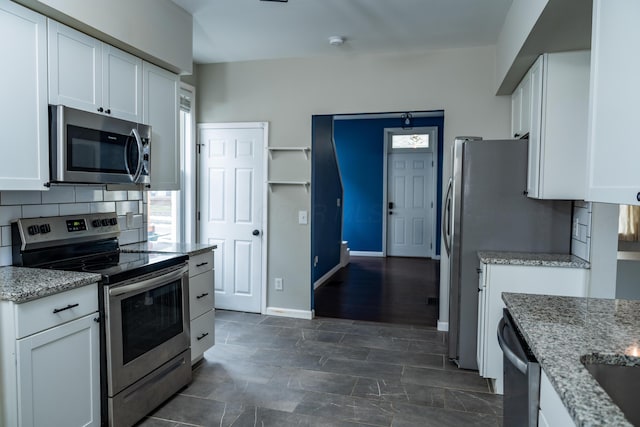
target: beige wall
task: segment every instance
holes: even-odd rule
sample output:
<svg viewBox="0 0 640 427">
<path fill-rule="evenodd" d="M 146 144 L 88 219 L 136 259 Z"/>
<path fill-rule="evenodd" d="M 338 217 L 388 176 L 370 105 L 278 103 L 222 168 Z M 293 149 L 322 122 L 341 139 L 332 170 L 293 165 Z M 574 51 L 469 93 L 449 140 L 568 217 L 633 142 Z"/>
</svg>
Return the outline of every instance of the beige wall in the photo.
<svg viewBox="0 0 640 427">
<path fill-rule="evenodd" d="M 192 16 L 170 0 L 116 0 L 98 1 L 76 0 L 15 0 L 24 5 L 86 33 L 176 73 L 190 73 L 192 69 Z"/>
<path fill-rule="evenodd" d="M 444 176 L 449 176 L 449 154 L 451 142 L 456 135 L 478 135 L 488 138 L 503 138 L 509 136 L 510 102 L 508 98 L 495 96 L 496 52 L 494 46 L 407 54 L 351 55 L 302 59 L 259 61 L 202 65 L 197 66 L 197 122 L 266 121 L 270 123 L 270 146 L 311 146 L 311 115 L 319 114 L 382 112 L 443 109 L 445 113 L 445 154 Z M 268 298 L 267 307 L 309 310 L 311 289 L 310 227 L 297 225 L 297 209 L 310 209 L 310 194 L 299 188 L 279 188 L 269 195 Z M 270 179 L 310 179 L 310 161 L 301 157 L 297 163 L 278 163 L 277 159 L 270 161 Z M 284 277 L 284 292 L 273 290 L 273 277 Z"/>
</svg>

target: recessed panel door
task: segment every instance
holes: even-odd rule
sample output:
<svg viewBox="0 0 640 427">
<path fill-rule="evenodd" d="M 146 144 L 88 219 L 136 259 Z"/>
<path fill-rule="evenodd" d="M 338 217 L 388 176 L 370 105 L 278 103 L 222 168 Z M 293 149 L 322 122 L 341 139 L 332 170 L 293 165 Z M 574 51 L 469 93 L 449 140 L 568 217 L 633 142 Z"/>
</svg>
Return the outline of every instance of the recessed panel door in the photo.
<svg viewBox="0 0 640 427">
<path fill-rule="evenodd" d="M 263 127 L 251 128 L 207 128 L 202 126 L 199 131 L 200 155 L 200 242 L 205 243 L 216 244 L 218 249 L 214 251 L 215 261 L 215 304 L 216 308 L 260 313 L 261 308 L 263 209 L 263 173 L 264 131 Z"/>
<path fill-rule="evenodd" d="M 418 152 L 420 153 L 393 153 L 388 156 L 388 179 L 387 234 L 387 256 L 422 257 L 431 257 L 433 253 L 433 226 L 434 204 L 432 175 L 432 153 Z"/>
</svg>

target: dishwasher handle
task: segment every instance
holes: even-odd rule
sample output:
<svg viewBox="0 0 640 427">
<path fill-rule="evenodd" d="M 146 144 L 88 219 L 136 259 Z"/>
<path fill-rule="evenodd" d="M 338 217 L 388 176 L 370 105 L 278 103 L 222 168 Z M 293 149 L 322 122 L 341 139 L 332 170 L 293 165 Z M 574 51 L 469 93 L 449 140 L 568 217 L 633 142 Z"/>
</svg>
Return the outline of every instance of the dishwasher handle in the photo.
<svg viewBox="0 0 640 427">
<path fill-rule="evenodd" d="M 497 337 L 499 345 L 503 352 L 506 359 L 512 364 L 523 374 L 527 375 L 528 366 L 527 362 L 519 358 L 507 344 L 504 337 L 504 332 L 507 325 L 504 318 L 499 321 L 497 332 Z"/>
</svg>

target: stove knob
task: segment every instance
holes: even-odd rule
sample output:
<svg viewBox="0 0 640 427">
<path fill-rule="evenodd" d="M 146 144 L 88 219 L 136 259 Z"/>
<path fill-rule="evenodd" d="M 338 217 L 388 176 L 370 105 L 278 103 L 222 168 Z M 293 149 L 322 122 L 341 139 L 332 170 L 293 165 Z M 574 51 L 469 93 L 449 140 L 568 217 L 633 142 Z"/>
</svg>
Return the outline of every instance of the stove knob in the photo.
<svg viewBox="0 0 640 427">
<path fill-rule="evenodd" d="M 114 226 L 118 224 L 117 218 L 110 218 L 109 221 L 110 225 Z"/>
<path fill-rule="evenodd" d="M 49 232 L 50 232 L 50 228 L 48 224 L 43 224 L 39 226 L 39 229 L 40 233 L 45 234 Z"/>
<path fill-rule="evenodd" d="M 109 220 L 105 218 L 100 221 L 102 226 L 108 226 L 109 224 Z"/>
<path fill-rule="evenodd" d="M 97 228 L 101 226 L 101 224 L 100 220 L 96 219 L 91 221 L 93 222 L 91 223 L 93 227 Z"/>
<path fill-rule="evenodd" d="M 40 231 L 38 226 L 34 225 L 30 226 L 27 229 L 29 235 L 34 235 L 39 234 Z"/>
</svg>

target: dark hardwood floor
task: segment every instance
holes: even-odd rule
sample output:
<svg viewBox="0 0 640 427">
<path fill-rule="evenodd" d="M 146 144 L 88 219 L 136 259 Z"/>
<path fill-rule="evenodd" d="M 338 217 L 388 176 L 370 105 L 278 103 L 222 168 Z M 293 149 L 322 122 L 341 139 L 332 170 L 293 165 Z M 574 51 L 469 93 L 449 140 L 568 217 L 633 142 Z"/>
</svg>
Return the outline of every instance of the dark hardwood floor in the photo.
<svg viewBox="0 0 640 427">
<path fill-rule="evenodd" d="M 384 258 L 364 257 L 351 257 L 350 264 L 338 272 L 328 281 L 316 290 L 314 303 L 316 316 L 414 325 L 437 326 L 440 265 L 439 261 L 430 259 L 391 257 Z"/>
</svg>

